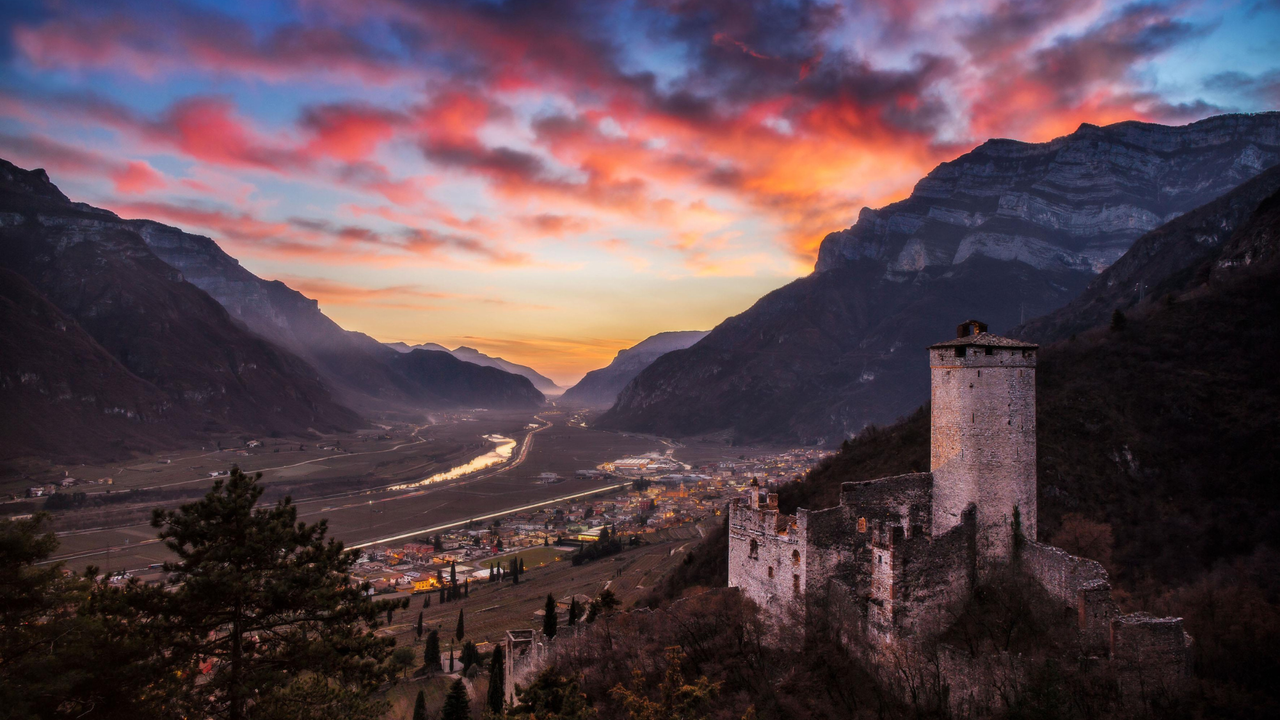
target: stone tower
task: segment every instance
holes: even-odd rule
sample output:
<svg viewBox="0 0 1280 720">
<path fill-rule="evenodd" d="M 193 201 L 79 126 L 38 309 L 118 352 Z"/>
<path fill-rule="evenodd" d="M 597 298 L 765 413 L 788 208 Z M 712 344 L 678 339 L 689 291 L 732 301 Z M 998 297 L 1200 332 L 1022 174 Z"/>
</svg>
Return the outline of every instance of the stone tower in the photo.
<svg viewBox="0 0 1280 720">
<path fill-rule="evenodd" d="M 929 347 L 932 391 L 931 464 L 934 481 L 932 533 L 937 536 L 958 525 L 967 506 L 976 505 L 979 560 L 985 565 L 1011 557 L 1015 514 L 1026 539 L 1037 539 L 1035 376 L 1037 346 L 987 333 L 987 325 L 971 319 L 957 327 L 957 338 Z"/>
</svg>

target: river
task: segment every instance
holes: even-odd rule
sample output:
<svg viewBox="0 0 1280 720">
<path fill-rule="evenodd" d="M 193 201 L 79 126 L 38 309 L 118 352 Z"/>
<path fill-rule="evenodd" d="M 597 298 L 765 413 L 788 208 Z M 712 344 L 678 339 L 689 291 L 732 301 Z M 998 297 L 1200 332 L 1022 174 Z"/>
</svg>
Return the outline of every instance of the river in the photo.
<svg viewBox="0 0 1280 720">
<path fill-rule="evenodd" d="M 428 485 L 454 479 L 507 461 L 512 455 L 517 445 L 516 441 L 501 435 L 487 435 L 483 438 L 496 444 L 495 448 L 488 452 L 475 458 L 464 464 L 456 466 L 445 471 L 415 482 L 392 487 L 387 490 L 400 490 Z"/>
</svg>

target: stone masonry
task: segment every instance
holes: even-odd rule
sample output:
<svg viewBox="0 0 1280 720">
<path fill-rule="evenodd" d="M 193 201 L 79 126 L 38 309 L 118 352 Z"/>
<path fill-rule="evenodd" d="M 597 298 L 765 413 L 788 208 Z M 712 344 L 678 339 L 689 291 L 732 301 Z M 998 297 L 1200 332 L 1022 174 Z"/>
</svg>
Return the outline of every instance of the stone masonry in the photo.
<svg viewBox="0 0 1280 720">
<path fill-rule="evenodd" d="M 776 493 L 764 494 L 754 484 L 746 498 L 734 498 L 729 507 L 729 584 L 754 601 L 774 624 L 807 623 L 819 612 L 844 644 L 885 648 L 928 641 L 946 628 L 953 611 L 967 600 L 975 584 L 993 569 L 1015 562 L 1044 587 L 1048 595 L 1078 617 L 1081 646 L 1088 655 L 1110 658 L 1127 688 L 1173 687 L 1189 670 L 1191 641 L 1180 619 L 1118 614 L 1106 571 L 1100 564 L 1037 542 L 1035 386 L 1036 346 L 990 334 L 983 322 L 969 321 L 957 327 L 957 337 L 928 348 L 932 381 L 931 471 L 842 485 L 840 505 L 822 510 L 797 509 L 795 516 L 781 514 Z"/>
</svg>

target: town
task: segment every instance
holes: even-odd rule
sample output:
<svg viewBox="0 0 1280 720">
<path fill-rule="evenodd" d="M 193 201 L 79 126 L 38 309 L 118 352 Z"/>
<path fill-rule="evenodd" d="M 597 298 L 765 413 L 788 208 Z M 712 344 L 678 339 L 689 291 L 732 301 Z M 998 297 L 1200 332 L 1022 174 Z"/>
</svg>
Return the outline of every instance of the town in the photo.
<svg viewBox="0 0 1280 720">
<path fill-rule="evenodd" d="M 798 449 L 693 466 L 674 460 L 672 451 L 621 458 L 578 473 L 604 482 L 631 481 L 612 492 L 566 501 L 483 521 L 471 521 L 433 534 L 429 532 L 404 542 L 372 544 L 364 548 L 352 575 L 355 582 L 368 582 L 375 594 L 440 592 L 456 585 L 465 593 L 468 584 L 493 580 L 510 574 L 512 560 L 522 563 L 521 573 L 553 562 L 581 560 L 597 555 L 589 550 L 603 539 L 627 546 L 645 545 L 664 530 L 692 525 L 722 514 L 732 498 L 744 495 L 752 486 L 771 488 L 802 477 L 825 453 L 812 449 Z M 552 473 L 542 473 L 538 480 L 553 483 L 560 478 Z"/>
</svg>

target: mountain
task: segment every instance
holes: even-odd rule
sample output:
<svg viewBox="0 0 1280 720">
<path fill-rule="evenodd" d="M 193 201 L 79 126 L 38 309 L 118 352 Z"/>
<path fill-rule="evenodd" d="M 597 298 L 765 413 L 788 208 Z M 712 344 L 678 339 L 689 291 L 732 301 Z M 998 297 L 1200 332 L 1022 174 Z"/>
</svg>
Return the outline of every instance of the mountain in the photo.
<svg viewBox="0 0 1280 720">
<path fill-rule="evenodd" d="M 947 335 L 958 317 L 982 317 L 999 333 L 1067 304 L 1144 233 L 1229 191 L 1280 160 L 1280 113 L 1220 116 L 1177 128 L 1129 121 L 1104 127 L 1082 125 L 1075 133 L 1041 144 L 994 139 L 929 173 L 906 199 L 877 210 L 863 209 L 855 226 L 826 236 L 813 274 L 765 296 L 745 313 L 725 321 L 694 347 L 665 355 L 635 378 L 598 422 L 602 426 L 678 437 L 727 431 L 736 442 L 835 443 L 871 424 L 892 421 L 927 399 L 928 379 L 917 372 L 920 359 L 908 351 Z"/>
<path fill-rule="evenodd" d="M 402 342 L 384 343 L 395 350 L 402 353 L 408 353 L 415 349 L 429 350 L 443 352 L 450 352 L 448 349 L 441 345 L 434 343 L 424 343 L 412 346 Z"/>
<path fill-rule="evenodd" d="M 556 394 L 562 392 L 562 388 L 546 377 L 529 367 L 507 361 L 501 358 L 488 356 L 472 348 L 462 346 L 450 351 L 452 355 L 458 359 L 478 365 L 497 368 L 509 373 L 515 374 L 529 379 L 538 390 L 547 394 Z"/>
<path fill-rule="evenodd" d="M 3 391 L 10 395 L 5 406 L 26 441 L 5 441 L 9 456 L 42 450 L 56 454 L 92 454 L 72 432 L 84 432 L 91 443 L 114 434 L 127 441 L 166 443 L 180 435 L 190 439 L 207 432 L 296 433 L 354 428 L 362 423 L 356 414 L 334 400 L 311 366 L 243 328 L 220 304 L 153 253 L 133 226 L 108 212 L 68 200 L 41 170 L 27 171 L 0 160 L 0 266 L 26 281 L 7 295 L 10 308 L 2 335 L 21 357 L 6 357 Z M 119 416 L 129 419 L 133 432 L 121 432 Z M 106 454 L 116 457 L 128 454 L 123 447 Z M 20 348 L 26 341 L 41 354 Z"/>
<path fill-rule="evenodd" d="M 130 372 L 71 318 L 43 297 L 25 278 L 7 269 L 0 269 L 0 392 L 6 412 L 0 413 L 0 460 L 26 455 L 58 456 L 75 463 L 127 454 L 130 449 L 175 445 L 186 432 L 196 432 L 204 422 L 199 415 L 173 405 L 165 393 Z"/>
<path fill-rule="evenodd" d="M 1081 294 L 1065 306 L 1014 329 L 1010 335 L 1043 343 L 1059 340 L 1107 322 L 1115 310 L 1126 310 L 1146 298 L 1153 300 L 1186 290 L 1198 278 L 1187 276 L 1203 259 L 1220 254 L 1242 224 L 1251 222 L 1258 227 L 1253 215 L 1263 201 L 1280 189 L 1280 165 L 1276 165 L 1228 193 L 1142 236 L 1123 257 L 1097 276 Z M 1224 262 L 1248 263 L 1256 259 L 1257 249 L 1240 248 L 1234 251 L 1239 256 Z"/>
<path fill-rule="evenodd" d="M 591 407 L 608 407 L 614 404 L 620 391 L 636 376 L 661 356 L 669 352 L 684 349 L 698 342 L 707 335 L 708 331 L 674 331 L 656 334 L 629 348 L 619 351 L 607 367 L 588 372 L 578 383 L 564 392 L 560 399 L 561 403 Z"/>
<path fill-rule="evenodd" d="M 441 347 L 439 351 L 422 346 L 414 352 L 442 354 L 447 357 L 418 362 L 405 362 L 398 351 L 366 335 L 343 329 L 319 309 L 318 303 L 278 281 L 267 281 L 246 270 L 211 239 L 148 220 L 125 221 L 140 234 L 154 252 L 196 286 L 204 290 L 253 331 L 310 362 L 345 403 L 366 413 L 395 412 L 413 413 L 426 409 L 489 407 L 495 409 L 529 409 L 539 406 L 545 399 L 528 380 L 505 372 L 498 372 L 455 358 Z"/>
</svg>

